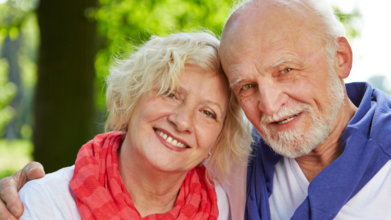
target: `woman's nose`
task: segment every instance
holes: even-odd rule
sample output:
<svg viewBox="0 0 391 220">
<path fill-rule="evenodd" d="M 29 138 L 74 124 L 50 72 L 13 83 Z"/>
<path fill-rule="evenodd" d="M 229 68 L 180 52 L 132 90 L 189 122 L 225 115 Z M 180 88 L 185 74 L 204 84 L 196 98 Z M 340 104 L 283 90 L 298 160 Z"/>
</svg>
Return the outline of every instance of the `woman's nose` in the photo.
<svg viewBox="0 0 391 220">
<path fill-rule="evenodd" d="M 193 110 L 184 104 L 182 106 L 178 106 L 167 119 L 173 124 L 179 132 L 191 132 L 193 131 L 194 121 L 194 110 Z"/>
</svg>

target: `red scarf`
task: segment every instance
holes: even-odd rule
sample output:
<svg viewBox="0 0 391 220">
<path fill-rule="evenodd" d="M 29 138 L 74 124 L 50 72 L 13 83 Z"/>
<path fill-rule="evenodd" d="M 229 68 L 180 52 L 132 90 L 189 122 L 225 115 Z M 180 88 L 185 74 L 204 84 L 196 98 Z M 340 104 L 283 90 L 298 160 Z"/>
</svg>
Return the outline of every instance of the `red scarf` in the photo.
<svg viewBox="0 0 391 220">
<path fill-rule="evenodd" d="M 119 173 L 119 167 L 117 153 L 118 148 L 120 147 L 124 137 L 124 132 L 111 132 L 98 135 L 82 147 L 78 153 L 73 176 L 70 185 L 77 198 L 77 206 L 82 220 L 111 220 L 130 219 L 138 220 L 142 219 L 149 220 L 176 220 L 174 219 L 186 220 L 190 219 L 195 220 L 216 220 L 218 215 L 217 198 L 215 190 L 213 185 L 208 184 L 205 175 L 205 167 L 198 167 L 194 168 L 188 172 L 184 181 L 181 186 L 179 194 L 173 208 L 168 213 L 153 214 L 142 218 L 135 207 L 131 197 L 126 188 Z"/>
</svg>

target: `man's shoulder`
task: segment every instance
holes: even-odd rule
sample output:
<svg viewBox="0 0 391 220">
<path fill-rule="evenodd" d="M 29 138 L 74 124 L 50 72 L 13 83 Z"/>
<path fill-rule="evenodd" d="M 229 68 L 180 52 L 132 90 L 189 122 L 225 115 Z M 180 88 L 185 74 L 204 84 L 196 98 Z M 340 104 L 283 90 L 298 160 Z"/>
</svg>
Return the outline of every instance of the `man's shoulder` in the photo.
<svg viewBox="0 0 391 220">
<path fill-rule="evenodd" d="M 377 89 L 373 89 L 369 83 L 350 83 L 346 85 L 349 98 L 357 107 L 357 111 L 349 123 L 345 131 L 349 130 L 348 136 L 355 135 L 361 136 L 366 140 L 370 140 L 378 145 L 382 150 L 388 154 L 391 154 L 391 136 L 389 135 L 391 132 L 391 97 L 387 94 Z"/>
</svg>

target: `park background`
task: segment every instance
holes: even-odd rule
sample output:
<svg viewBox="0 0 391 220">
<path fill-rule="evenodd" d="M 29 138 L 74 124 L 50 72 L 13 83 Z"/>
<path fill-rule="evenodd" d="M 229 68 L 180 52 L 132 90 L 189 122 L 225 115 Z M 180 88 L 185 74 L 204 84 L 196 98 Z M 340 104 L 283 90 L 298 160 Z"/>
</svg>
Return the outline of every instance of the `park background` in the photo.
<svg viewBox="0 0 391 220">
<path fill-rule="evenodd" d="M 41 162 L 48 173 L 74 163 L 78 149 L 95 135 L 102 132 L 106 114 L 104 91 L 104 79 L 114 58 L 123 58 L 138 45 L 149 39 L 151 35 L 163 36 L 173 32 L 201 30 L 205 27 L 219 37 L 233 0 L 55 0 L 0 0 L 0 178 L 21 169 L 28 161 L 35 160 Z M 351 75 L 345 82 L 360 81 L 367 81 L 391 95 L 390 70 L 386 66 L 391 58 L 391 49 L 388 10 L 391 6 L 391 2 L 387 0 L 329 0 L 347 29 L 347 36 L 352 44 L 354 55 L 354 63 Z"/>
</svg>

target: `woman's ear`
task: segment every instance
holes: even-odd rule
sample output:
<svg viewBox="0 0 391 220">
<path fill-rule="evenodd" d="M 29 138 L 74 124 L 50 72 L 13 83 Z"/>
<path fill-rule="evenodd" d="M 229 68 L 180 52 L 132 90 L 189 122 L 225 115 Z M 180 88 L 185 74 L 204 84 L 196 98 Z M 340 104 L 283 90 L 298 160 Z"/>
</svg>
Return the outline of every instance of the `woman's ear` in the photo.
<svg viewBox="0 0 391 220">
<path fill-rule="evenodd" d="M 343 79 L 347 78 L 350 74 L 351 68 L 352 68 L 353 56 L 352 50 L 350 45 L 348 41 L 345 37 L 339 37 L 337 40 L 338 46 L 336 56 L 336 61 L 335 65 L 336 71 L 339 77 Z"/>
<path fill-rule="evenodd" d="M 203 166 L 205 163 L 209 158 L 211 154 L 211 152 L 209 152 L 201 162 L 198 166 Z"/>
</svg>

